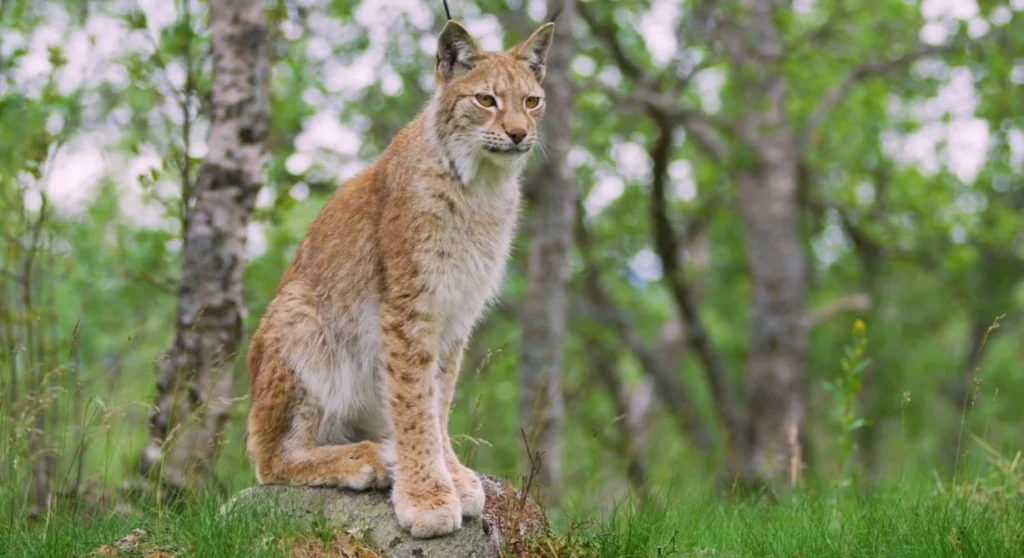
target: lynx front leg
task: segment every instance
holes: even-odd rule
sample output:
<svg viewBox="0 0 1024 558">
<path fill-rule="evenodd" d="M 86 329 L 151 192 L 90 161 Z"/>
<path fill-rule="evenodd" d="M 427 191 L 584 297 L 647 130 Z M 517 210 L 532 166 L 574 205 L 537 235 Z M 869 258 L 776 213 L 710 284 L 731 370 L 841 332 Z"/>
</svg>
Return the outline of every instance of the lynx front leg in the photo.
<svg viewBox="0 0 1024 558">
<path fill-rule="evenodd" d="M 384 308 L 382 319 L 386 369 L 386 379 L 396 444 L 393 498 L 397 517 L 401 526 L 409 530 L 414 537 L 425 538 L 448 534 L 461 527 L 462 510 L 450 473 L 446 467 L 437 405 L 439 390 L 437 379 L 437 329 L 428 314 L 416 307 L 421 294 L 392 293 Z"/>
<path fill-rule="evenodd" d="M 448 352 L 442 359 L 439 370 L 441 392 L 440 405 L 440 427 L 446 466 L 451 476 L 462 507 L 462 515 L 469 517 L 478 517 L 484 509 L 485 495 L 480 481 L 475 472 L 460 463 L 451 445 L 448 430 L 449 415 L 460 370 L 465 343 L 459 343 Z"/>
</svg>

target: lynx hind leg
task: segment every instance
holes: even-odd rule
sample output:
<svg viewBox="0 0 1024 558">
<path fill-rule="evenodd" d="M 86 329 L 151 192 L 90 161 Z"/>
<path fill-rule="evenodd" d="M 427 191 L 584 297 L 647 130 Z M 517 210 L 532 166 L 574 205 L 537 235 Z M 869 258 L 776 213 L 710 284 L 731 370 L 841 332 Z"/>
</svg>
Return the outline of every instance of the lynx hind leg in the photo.
<svg viewBox="0 0 1024 558">
<path fill-rule="evenodd" d="M 381 458 L 382 448 L 380 444 L 368 441 L 339 445 L 318 445 L 315 436 L 321 416 L 316 402 L 303 393 L 304 400 L 294 402 L 289 416 L 291 423 L 286 435 L 281 438 L 274 451 L 269 452 L 256 462 L 258 479 L 264 484 L 283 484 L 309 486 L 334 486 L 357 490 L 390 487 L 391 481 L 386 464 Z M 300 393 L 305 391 L 299 388 Z"/>
<path fill-rule="evenodd" d="M 382 449 L 379 443 L 369 442 L 323 446 L 317 444 L 316 433 L 323 415 L 318 402 L 304 389 L 293 370 L 284 359 L 282 337 L 316 333 L 316 324 L 307 322 L 315 317 L 315 309 L 303 297 L 305 293 L 299 285 L 292 284 L 271 304 L 260 330 L 253 340 L 248 363 L 252 379 L 252 407 L 248 418 L 247 447 L 256 469 L 257 478 L 261 484 L 282 484 L 316 486 L 337 486 L 358 490 L 390 486 L 390 477 L 381 455 Z"/>
</svg>

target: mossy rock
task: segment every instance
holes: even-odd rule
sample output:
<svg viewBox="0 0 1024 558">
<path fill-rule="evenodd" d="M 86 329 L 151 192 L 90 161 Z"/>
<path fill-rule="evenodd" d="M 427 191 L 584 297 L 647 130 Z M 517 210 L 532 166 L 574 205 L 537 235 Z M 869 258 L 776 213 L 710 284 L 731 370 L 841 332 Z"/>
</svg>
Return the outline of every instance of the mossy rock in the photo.
<svg viewBox="0 0 1024 558">
<path fill-rule="evenodd" d="M 285 513 L 294 518 L 320 522 L 351 535 L 388 558 L 499 558 L 503 550 L 514 555 L 547 534 L 547 522 L 540 508 L 506 481 L 486 475 L 479 475 L 486 494 L 486 505 L 481 518 L 464 519 L 462 528 L 450 535 L 431 539 L 415 539 L 398 525 L 388 491 L 358 492 L 337 488 L 266 485 L 248 488 L 235 495 L 224 507 L 225 513 Z"/>
</svg>

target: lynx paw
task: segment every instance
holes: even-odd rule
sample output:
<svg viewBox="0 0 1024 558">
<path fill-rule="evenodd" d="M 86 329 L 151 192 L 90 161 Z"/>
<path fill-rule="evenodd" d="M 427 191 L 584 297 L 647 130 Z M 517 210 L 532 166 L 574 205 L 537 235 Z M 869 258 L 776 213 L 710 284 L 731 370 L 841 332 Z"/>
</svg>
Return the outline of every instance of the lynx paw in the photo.
<svg viewBox="0 0 1024 558">
<path fill-rule="evenodd" d="M 372 488 L 384 488 L 390 486 L 392 482 L 389 472 L 389 467 L 379 454 L 377 446 L 373 444 L 362 444 L 348 457 L 348 462 L 343 464 L 347 474 L 340 475 L 340 486 L 354 490 L 360 491 Z"/>
<path fill-rule="evenodd" d="M 409 531 L 414 538 L 430 538 L 449 534 L 461 527 L 462 512 L 458 497 L 452 487 L 440 485 L 434 490 L 427 491 L 417 494 L 407 493 L 396 489 L 393 495 L 395 510 L 400 526 Z"/>
<path fill-rule="evenodd" d="M 480 516 L 484 508 L 485 502 L 485 494 L 481 483 L 475 472 L 459 464 L 453 468 L 451 472 L 454 484 L 461 506 L 463 516 L 468 517 L 476 517 Z"/>
<path fill-rule="evenodd" d="M 392 486 L 393 480 L 391 475 L 392 465 L 379 458 L 377 458 L 370 461 L 370 464 L 374 470 L 375 478 L 372 487 L 375 488 L 386 488 Z"/>
<path fill-rule="evenodd" d="M 355 473 L 349 475 L 342 479 L 341 486 L 350 489 L 360 491 L 367 490 L 371 488 L 382 488 L 390 486 L 391 480 L 385 468 L 377 469 L 369 464 L 362 464 Z"/>
</svg>

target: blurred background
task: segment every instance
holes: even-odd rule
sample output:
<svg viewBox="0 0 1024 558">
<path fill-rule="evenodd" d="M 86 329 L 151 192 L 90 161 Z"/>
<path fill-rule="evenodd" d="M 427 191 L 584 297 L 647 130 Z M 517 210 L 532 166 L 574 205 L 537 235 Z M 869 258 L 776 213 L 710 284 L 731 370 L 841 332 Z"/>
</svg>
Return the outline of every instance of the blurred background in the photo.
<svg viewBox="0 0 1024 558">
<path fill-rule="evenodd" d="M 523 181 L 526 202 L 502 297 L 482 321 L 466 353 L 451 426 L 460 453 L 473 468 L 525 483 L 550 506 L 598 509 L 684 484 L 784 489 L 824 480 L 866 489 L 909 476 L 942 482 L 974 460 L 1016 454 L 1024 441 L 1024 2 L 1017 0 L 590 0 L 451 0 L 452 14 L 488 49 L 511 48 L 559 8 L 558 35 L 549 59 L 543 153 L 536 153 Z M 446 20 L 440 0 L 271 0 L 245 12 L 243 0 L 1 1 L 0 22 L 0 446 L 7 510 L 40 512 L 61 498 L 99 509 L 112 506 L 134 491 L 155 488 L 163 495 L 208 486 L 224 497 L 256 481 L 243 449 L 248 382 L 241 353 L 307 226 L 335 189 L 374 159 L 431 95 L 436 36 Z M 231 166 L 232 157 L 265 169 L 254 178 Z M 211 225 L 209 209 L 218 202 L 231 218 Z M 233 9 L 250 14 L 240 23 L 224 16 Z M 231 69 L 242 84 L 220 83 Z"/>
</svg>

